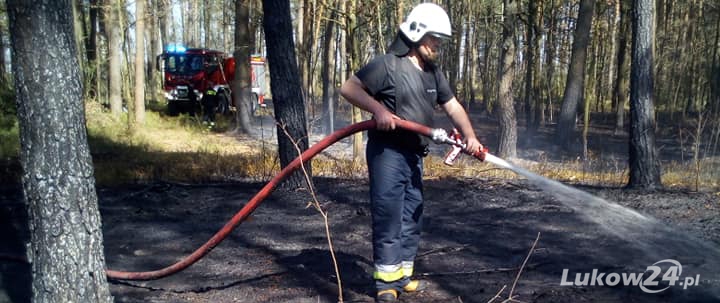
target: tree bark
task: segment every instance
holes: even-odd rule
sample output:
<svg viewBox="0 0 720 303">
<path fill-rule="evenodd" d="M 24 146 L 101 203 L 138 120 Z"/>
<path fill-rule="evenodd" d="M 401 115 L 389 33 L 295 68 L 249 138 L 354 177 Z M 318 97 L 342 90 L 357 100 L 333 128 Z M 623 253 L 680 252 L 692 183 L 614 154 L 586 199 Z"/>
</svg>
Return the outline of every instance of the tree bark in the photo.
<svg viewBox="0 0 720 303">
<path fill-rule="evenodd" d="M 503 27 L 503 39 L 499 74 L 498 105 L 497 113 L 500 129 L 498 156 L 505 158 L 514 158 L 517 154 L 517 120 L 514 106 L 513 83 L 513 79 L 516 65 L 515 60 L 515 55 L 516 49 L 514 37 L 515 33 L 515 17 L 517 13 L 518 1 L 514 0 L 504 0 L 503 2 L 505 7 Z"/>
<path fill-rule="evenodd" d="M 566 85 L 559 120 L 556 129 L 556 139 L 558 144 L 567 148 L 571 146 L 575 135 L 576 118 L 578 106 L 584 97 L 585 69 L 587 53 L 587 49 L 590 39 L 590 32 L 595 4 L 595 0 L 581 0 L 572 49 L 570 64 L 567 76 Z"/>
<path fill-rule="evenodd" d="M 0 85 L 4 86 L 7 82 L 6 76 L 7 72 L 6 67 L 6 59 L 4 55 L 0 57 Z M 0 54 L 5 54 L 6 45 L 4 41 L 5 31 L 5 26 L 1 21 L 0 23 Z"/>
<path fill-rule="evenodd" d="M 156 0 L 156 12 L 161 12 L 158 21 L 158 26 L 160 34 L 164 43 L 169 43 L 175 39 L 171 33 L 168 27 L 173 27 L 173 16 L 172 11 L 168 9 L 168 5 L 167 0 Z M 158 50 L 162 52 L 162 49 Z"/>
<path fill-rule="evenodd" d="M 608 90 L 605 92 L 611 99 L 612 109 L 615 110 L 616 103 L 614 101 L 613 91 L 616 72 L 616 67 L 619 73 L 619 69 L 615 64 L 618 57 L 618 36 L 621 31 L 621 0 L 614 0 L 611 6 L 612 13 L 611 14 L 611 19 L 609 23 L 610 37 L 610 53 L 608 62 L 607 85 Z"/>
<path fill-rule="evenodd" d="M 236 64 L 235 69 L 235 79 L 232 84 L 233 99 L 235 100 L 235 105 L 237 109 L 236 116 L 237 123 L 236 128 L 239 131 L 246 134 L 251 130 L 250 120 L 251 102 L 258 102 L 252 98 L 251 85 L 251 73 L 250 59 L 252 46 L 249 25 L 250 20 L 249 9 L 250 1 L 246 0 L 235 0 L 235 10 L 236 14 L 235 23 L 235 44 L 233 56 Z"/>
<path fill-rule="evenodd" d="M 654 21 L 655 15 L 654 0 L 633 0 L 634 8 L 633 12 L 632 65 L 631 69 L 630 100 L 631 125 L 629 151 L 629 162 L 630 170 L 628 187 L 632 188 L 655 189 L 662 189 L 660 163 L 660 159 L 655 143 L 654 83 L 653 68 L 653 54 L 655 34 Z"/>
<path fill-rule="evenodd" d="M 628 39 L 630 35 L 630 11 L 628 2 L 620 2 L 621 8 L 620 31 L 618 39 L 617 66 L 618 71 L 616 80 L 614 84 L 613 95 L 615 107 L 615 117 L 616 115 L 614 134 L 620 134 L 625 128 L 625 105 L 628 99 L 627 92 L 629 84 L 628 83 L 629 65 L 627 61 L 627 55 Z"/>
<path fill-rule="evenodd" d="M 158 28 L 160 16 L 166 13 L 165 12 L 157 9 L 158 2 L 162 0 L 148 0 L 147 7 L 151 10 L 148 19 L 146 38 L 149 44 L 148 51 L 149 49 L 148 62 L 146 69 L 146 74 L 148 86 L 148 97 L 157 102 L 163 100 L 161 92 L 159 74 L 155 67 L 156 56 L 162 52 L 162 38 L 159 32 Z"/>
<path fill-rule="evenodd" d="M 323 130 L 325 134 L 331 134 L 334 130 L 334 103 L 335 85 L 332 71 L 335 69 L 334 59 L 335 52 L 331 47 L 333 40 L 334 25 L 337 14 L 333 11 L 330 17 L 326 23 L 325 29 L 323 50 L 322 83 L 323 115 L 322 120 L 324 125 Z"/>
<path fill-rule="evenodd" d="M 79 63 L 81 73 L 83 72 L 85 63 L 85 58 L 84 54 L 85 48 L 85 34 L 84 17 L 84 13 L 82 7 L 82 3 L 78 0 L 72 0 L 72 10 L 73 18 L 74 34 L 77 52 L 78 60 L 78 65 Z"/>
<path fill-rule="evenodd" d="M 201 41 L 200 37 L 201 35 L 201 28 L 202 24 L 200 18 L 201 11 L 200 6 L 200 1 L 196 0 L 190 0 L 188 4 L 190 8 L 188 21 L 190 23 L 186 23 L 184 28 L 189 29 L 189 34 L 190 38 L 189 41 L 189 45 L 193 47 L 200 47 L 203 45 L 200 45 Z"/>
<path fill-rule="evenodd" d="M 544 104 L 541 97 L 541 85 L 542 65 L 540 55 L 540 50 L 542 49 L 543 25 L 543 11 L 544 1 L 542 0 L 538 0 L 532 13 L 535 16 L 531 25 L 534 29 L 534 40 L 532 45 L 534 54 L 533 81 L 532 87 L 533 97 L 533 101 L 535 105 L 533 114 L 532 125 L 533 132 L 540 128 L 540 126 L 544 124 L 543 118 Z"/>
<path fill-rule="evenodd" d="M 203 24 L 203 46 L 207 48 L 215 49 L 216 48 L 213 42 L 211 31 L 211 20 L 215 14 L 213 14 L 214 10 L 212 6 L 213 1 L 208 0 L 204 0 L 202 9 L 203 19 L 202 26 Z"/>
<path fill-rule="evenodd" d="M 308 136 L 305 113 L 305 105 L 302 94 L 293 38 L 293 32 L 289 1 L 285 0 L 263 0 L 263 25 L 266 35 L 267 50 L 272 86 L 271 86 L 277 126 L 278 149 L 281 167 L 285 167 L 298 156 L 295 144 L 302 152 L 308 148 Z M 285 188 L 300 188 L 305 184 L 303 172 L 296 170 L 284 183 Z M 309 160 L 305 166 L 309 175 L 311 175 L 311 164 Z"/>
<path fill-rule="evenodd" d="M 98 95 L 99 86 L 98 80 L 100 76 L 97 58 L 98 42 L 98 38 L 97 34 L 98 30 L 98 17 L 99 11 L 98 4 L 98 0 L 90 0 L 89 4 L 89 28 L 88 37 L 85 44 L 89 70 L 86 74 L 88 79 L 84 82 L 90 86 L 85 89 L 89 92 L 88 96 L 96 100 L 98 99 L 99 93 Z"/>
<path fill-rule="evenodd" d="M 489 30 L 485 30 L 485 38 L 483 43 L 482 60 L 482 66 L 485 71 L 480 73 L 483 89 L 483 101 L 485 110 L 490 111 L 493 98 L 490 96 L 495 96 L 495 87 L 491 71 L 491 59 L 494 48 L 494 44 L 495 38 L 493 32 Z M 485 26 L 485 28 L 489 27 L 487 20 Z"/>
<path fill-rule="evenodd" d="M 22 181 L 25 201 L 28 208 L 30 236 L 29 259 L 32 265 L 32 302 L 112 302 L 104 270 L 105 264 L 100 214 L 98 207 L 92 163 L 88 145 L 82 96 L 83 90 L 74 37 L 71 4 L 69 0 L 60 1 L 56 0 L 33 1 L 9 0 L 7 3 L 12 44 L 13 72 L 16 92 L 21 145 L 20 161 L 23 167 Z"/>
<path fill-rule="evenodd" d="M 549 21 L 551 25 L 548 31 L 545 46 L 546 57 L 545 58 L 545 81 L 544 81 L 546 92 L 543 104 L 543 110 L 540 114 L 540 118 L 541 124 L 548 122 L 552 122 L 553 114 L 553 101 L 555 96 L 554 83 L 554 78 L 556 55 L 560 52 L 556 51 L 556 46 L 558 38 L 555 27 L 557 22 L 557 8 L 555 2 L 557 0 L 550 0 L 549 16 L 550 20 Z M 546 112 L 549 117 L 548 118 L 545 114 Z"/>
<path fill-rule="evenodd" d="M 533 106 L 532 104 L 535 99 L 533 86 L 535 73 L 534 73 L 536 57 L 536 50 L 535 48 L 538 35 L 535 31 L 535 24 L 537 16 L 538 5 L 537 1 L 528 1 L 528 21 L 526 34 L 527 38 L 527 42 L 525 46 L 526 61 L 525 88 L 524 104 L 525 124 L 526 130 L 529 135 L 532 135 L 536 129 L 533 124 Z M 535 104 L 536 108 L 539 104 Z"/>
<path fill-rule="evenodd" d="M 135 85 L 134 98 L 135 104 L 134 108 L 135 112 L 134 118 L 137 125 L 139 126 L 144 124 L 145 120 L 145 38 L 145 0 L 137 0 L 135 4 L 136 6 L 136 23 L 135 38 L 136 42 L 135 59 Z"/>
<path fill-rule="evenodd" d="M 121 70 L 122 58 L 122 42 L 121 31 L 122 27 L 120 23 L 120 11 L 122 6 L 123 0 L 105 0 L 105 10 L 106 24 L 105 29 L 108 42 L 108 55 L 109 59 L 108 66 L 109 71 L 108 76 L 108 82 L 109 98 L 111 113 L 115 116 L 120 116 L 122 112 L 122 84 L 123 82 Z"/>
<path fill-rule="evenodd" d="M 360 48 L 357 35 L 357 0 L 349 0 L 344 3 L 345 7 L 346 25 L 345 23 L 346 34 L 347 66 L 348 80 L 352 74 L 360 68 Z M 363 155 L 363 137 L 362 133 L 357 133 L 353 135 L 353 160 L 358 161 Z M 362 121 L 362 114 L 360 109 L 354 106 L 351 109 L 351 119 L 352 123 L 357 123 Z"/>
</svg>

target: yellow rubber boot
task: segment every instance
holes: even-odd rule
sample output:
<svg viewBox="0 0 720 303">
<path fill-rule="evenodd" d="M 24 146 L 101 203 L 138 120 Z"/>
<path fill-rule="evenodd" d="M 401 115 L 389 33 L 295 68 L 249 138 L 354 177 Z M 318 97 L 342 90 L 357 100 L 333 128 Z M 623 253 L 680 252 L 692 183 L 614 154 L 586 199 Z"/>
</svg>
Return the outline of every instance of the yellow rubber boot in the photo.
<svg viewBox="0 0 720 303">
<path fill-rule="evenodd" d="M 403 287 L 403 291 L 408 292 L 418 292 L 423 290 L 427 288 L 428 284 L 426 281 L 418 280 L 411 280 L 409 283 L 404 286 Z"/>
</svg>

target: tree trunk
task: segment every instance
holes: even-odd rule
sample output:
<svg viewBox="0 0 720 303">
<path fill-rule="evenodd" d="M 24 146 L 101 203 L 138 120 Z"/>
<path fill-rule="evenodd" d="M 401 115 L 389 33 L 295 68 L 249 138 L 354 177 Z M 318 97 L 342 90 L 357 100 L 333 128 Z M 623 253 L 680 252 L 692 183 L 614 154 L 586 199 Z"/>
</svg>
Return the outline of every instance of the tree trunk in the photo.
<svg viewBox="0 0 720 303">
<path fill-rule="evenodd" d="M 88 61 L 88 66 L 89 68 L 86 74 L 89 77 L 85 83 L 89 85 L 85 89 L 90 93 L 87 95 L 97 101 L 99 96 L 98 91 L 99 89 L 98 80 L 100 76 L 97 57 L 98 55 L 97 51 L 98 47 L 98 38 L 97 34 L 98 30 L 98 15 L 99 11 L 98 4 L 98 0 L 90 0 L 89 15 L 89 20 L 90 24 L 88 37 L 86 41 L 86 53 Z"/>
<path fill-rule="evenodd" d="M 458 21 L 455 15 L 455 5 L 463 5 L 458 1 L 444 0 L 443 3 L 447 10 L 448 15 L 450 19 L 452 30 L 456 34 L 446 42 L 444 66 L 447 67 L 445 71 L 448 75 L 448 79 L 452 92 L 457 92 L 457 83 L 460 55 L 460 42 L 462 38 L 462 34 L 458 32 Z"/>
<path fill-rule="evenodd" d="M 203 23 L 202 21 L 203 29 L 203 46 L 207 48 L 215 49 L 213 42 L 211 31 L 211 20 L 215 14 L 213 14 L 214 10 L 211 3 L 215 1 L 205 0 L 203 3 L 202 13 L 203 15 Z"/>
<path fill-rule="evenodd" d="M 618 36 L 621 31 L 621 0 L 613 0 L 615 1 L 612 5 L 612 12 L 609 26 L 610 32 L 610 53 L 608 62 L 607 85 L 608 90 L 605 93 L 611 98 L 612 110 L 616 110 L 613 92 L 616 70 L 621 70 L 616 65 L 616 58 L 618 58 Z"/>
<path fill-rule="evenodd" d="M 707 105 L 707 109 L 716 117 L 720 111 L 720 62 L 718 59 L 718 53 L 720 53 L 720 17 L 716 20 L 715 32 L 715 36 L 713 45 L 712 60 L 712 69 L 710 81 L 711 81 L 711 90 L 710 99 Z"/>
<path fill-rule="evenodd" d="M 581 0 L 577 22 L 575 31 L 571 57 L 562 104 L 559 120 L 556 129 L 556 137 L 557 143 L 566 148 L 570 147 L 574 138 L 578 105 L 583 99 L 584 94 L 585 72 L 587 49 L 590 39 L 590 32 L 595 4 L 595 0 Z"/>
<path fill-rule="evenodd" d="M 145 121 L 145 38 L 145 0 L 136 0 L 136 20 L 135 43 L 136 47 L 135 56 L 135 84 L 134 99 L 135 121 L 138 126 L 143 125 Z"/>
<path fill-rule="evenodd" d="M 32 302 L 112 302 L 104 270 L 105 264 L 100 214 L 98 208 L 92 162 L 87 141 L 82 95 L 83 91 L 73 31 L 71 4 L 69 0 L 61 1 L 54 0 L 34 1 L 8 0 L 7 4 L 12 45 L 13 72 L 17 94 L 17 112 L 20 125 L 22 180 L 25 200 L 28 210 L 31 241 L 28 254 L 32 267 Z"/>
<path fill-rule="evenodd" d="M 158 29 L 162 38 L 163 43 L 171 43 L 174 39 L 171 34 L 168 27 L 172 27 L 173 21 L 173 16 L 172 11 L 168 9 L 168 5 L 167 0 L 156 0 L 156 12 L 159 12 L 160 16 L 158 19 Z M 158 50 L 162 52 L 162 49 Z"/>
<path fill-rule="evenodd" d="M 465 108 L 469 113 L 471 102 L 474 101 L 474 96 L 475 68 L 477 65 L 475 61 L 476 56 L 475 56 L 477 48 L 476 45 L 476 39 L 477 33 L 474 22 L 469 22 L 464 25 L 465 30 L 464 39 L 465 46 L 463 58 L 462 86 L 463 88 L 461 101 L 465 101 L 466 106 Z M 469 16 L 474 11 L 475 3 L 469 3 L 467 11 Z"/>
<path fill-rule="evenodd" d="M 316 96 L 315 87 L 314 83 L 316 82 L 315 78 L 317 63 L 319 59 L 318 53 L 322 54 L 318 48 L 321 24 L 326 19 L 324 11 L 326 6 L 323 0 L 313 0 L 313 10 L 309 16 L 312 16 L 312 35 L 305 37 L 310 39 L 310 41 L 307 45 L 309 55 L 306 62 L 307 66 L 307 83 L 300 84 L 307 89 L 311 98 L 305 98 L 308 105 L 306 109 L 308 109 L 312 111 L 314 119 Z"/>
<path fill-rule="evenodd" d="M 359 69 L 360 65 L 360 48 L 357 34 L 357 11 L 357 0 L 350 0 L 345 2 L 345 8 L 346 22 L 345 26 L 346 30 L 347 66 L 348 79 L 353 73 Z M 363 156 L 363 137 L 362 133 L 356 133 L 353 137 L 353 160 L 357 161 Z M 351 109 L 351 122 L 356 123 L 361 122 L 362 118 L 361 110 L 354 106 Z"/>
<path fill-rule="evenodd" d="M 250 0 L 235 0 L 235 10 L 236 14 L 235 23 L 235 45 L 233 55 L 235 59 L 235 79 L 232 84 L 233 99 L 235 100 L 235 105 L 237 109 L 236 116 L 237 123 L 236 128 L 239 131 L 246 134 L 251 131 L 250 114 L 252 102 L 258 102 L 252 98 L 251 85 L 251 72 L 250 59 L 252 46 L 249 25 L 250 18 L 249 13 Z"/>
<path fill-rule="evenodd" d="M 6 67 L 6 59 L 4 55 L 0 56 L 0 85 L 4 86 L 7 82 L 6 76 L 7 72 Z M 6 45 L 4 41 L 5 37 L 5 24 L 2 23 L 4 22 L 0 22 L 0 54 L 5 54 Z"/>
<path fill-rule="evenodd" d="M 655 143 L 654 83 L 653 68 L 653 46 L 655 37 L 654 18 L 654 0 L 634 0 L 633 21 L 632 59 L 630 93 L 630 102 L 631 125 L 629 151 L 629 162 L 630 170 L 628 187 L 632 188 L 655 189 L 662 189 L 660 163 L 660 159 Z"/>
<path fill-rule="evenodd" d="M 72 0 L 72 10 L 74 33 L 74 37 L 76 45 L 78 59 L 78 63 L 82 74 L 83 70 L 83 66 L 85 65 L 85 59 L 83 55 L 85 51 L 84 43 L 85 35 L 84 19 L 84 15 L 82 7 L 82 3 L 78 0 Z"/>
<path fill-rule="evenodd" d="M 305 19 L 307 2 L 309 0 L 297 0 L 297 3 L 295 15 L 297 16 L 295 21 L 297 25 L 295 28 L 295 32 L 296 38 L 295 37 L 296 45 L 297 59 L 300 64 L 299 67 L 299 72 L 301 75 L 304 74 L 305 65 L 302 63 L 305 62 L 305 51 L 304 47 L 305 43 L 306 21 Z M 301 85 L 305 84 L 304 79 L 301 80 Z"/>
<path fill-rule="evenodd" d="M 495 94 L 495 86 L 492 82 L 491 72 L 487 72 L 491 70 L 491 54 L 494 48 L 493 45 L 493 41 L 495 40 L 491 31 L 485 31 L 485 37 L 483 45 L 482 58 L 484 72 L 480 73 L 483 87 L 483 101 L 485 110 L 490 111 L 492 102 L 492 98 Z M 486 23 L 486 29 L 488 26 Z"/>
<path fill-rule="evenodd" d="M 533 86 L 535 73 L 534 72 L 536 57 L 536 40 L 538 39 L 538 35 L 535 31 L 535 24 L 537 16 L 538 5 L 537 1 L 528 1 L 528 22 L 526 34 L 527 38 L 527 42 L 525 46 L 526 62 L 524 107 L 525 121 L 525 126 L 528 134 L 532 135 L 536 129 L 533 125 L 533 118 L 532 103 L 535 99 Z M 539 104 L 535 104 L 536 108 Z"/>
<path fill-rule="evenodd" d="M 498 156 L 505 158 L 514 158 L 517 154 L 516 148 L 517 144 L 517 123 L 514 105 L 513 84 L 513 79 L 515 71 L 515 55 L 516 49 L 514 37 L 515 33 L 515 20 L 517 12 L 518 1 L 514 0 L 503 0 L 505 10 L 503 14 L 504 19 L 503 26 L 503 39 L 499 75 L 498 106 L 497 112 L 500 129 Z"/>
<path fill-rule="evenodd" d="M 534 72 L 532 89 L 533 93 L 533 101 L 535 105 L 532 122 L 532 128 L 535 132 L 540 126 L 544 124 L 543 118 L 544 105 L 541 96 L 541 85 L 542 65 L 540 55 L 540 50 L 542 49 L 543 25 L 543 0 L 538 1 L 534 10 L 532 13 L 535 15 L 534 22 L 531 23 L 534 28 L 534 43 L 532 44 L 534 53 L 534 66 L 533 70 Z"/>
<path fill-rule="evenodd" d="M 197 0 L 191 0 L 190 2 L 191 10 L 190 15 L 191 13 L 191 19 L 190 17 L 191 22 L 188 26 L 191 30 L 191 45 L 194 47 L 203 47 L 201 38 L 202 28 L 201 15 L 202 11 L 201 6 L 201 2 Z"/>
<path fill-rule="evenodd" d="M 148 0 L 147 5 L 151 12 L 149 15 L 148 20 L 146 38 L 149 43 L 149 48 L 148 63 L 146 67 L 146 74 L 149 92 L 148 97 L 156 102 L 163 101 L 160 86 L 158 72 L 155 67 L 156 57 L 158 55 L 162 52 L 162 38 L 159 33 L 158 27 L 159 23 L 159 19 L 165 12 L 157 9 L 159 0 Z"/>
<path fill-rule="evenodd" d="M 335 54 L 334 49 L 331 49 L 333 39 L 334 23 L 337 15 L 334 10 L 326 23 L 324 39 L 323 53 L 322 78 L 322 83 L 323 115 L 322 119 L 324 127 L 323 128 L 325 134 L 331 134 L 334 130 L 334 101 L 335 85 L 332 71 L 336 68 L 333 59 Z"/>
<path fill-rule="evenodd" d="M 553 101 L 555 97 L 554 82 L 555 63 L 558 52 L 556 48 L 557 41 L 559 36 L 556 32 L 557 14 L 556 0 L 550 0 L 550 4 L 549 13 L 550 19 L 549 21 L 551 25 L 547 34 L 547 41 L 545 44 L 546 55 L 545 60 L 546 67 L 545 74 L 545 79 L 544 83 L 546 91 L 546 95 L 543 106 L 544 108 L 541 114 L 540 120 L 544 123 L 553 121 Z"/>
<path fill-rule="evenodd" d="M 626 59 L 627 55 L 628 39 L 630 35 L 630 8 L 627 2 L 620 2 L 621 7 L 620 8 L 621 15 L 620 24 L 620 31 L 618 39 L 617 66 L 618 71 L 616 80 L 614 84 L 613 95 L 615 107 L 615 117 L 616 115 L 614 134 L 620 134 L 625 128 L 625 105 L 628 99 L 627 92 L 629 84 L 628 83 L 629 65 Z"/>
<path fill-rule="evenodd" d="M 305 113 L 305 106 L 300 85 L 298 68 L 295 53 L 292 24 L 289 1 L 285 0 L 263 0 L 263 25 L 266 35 L 267 50 L 272 85 L 271 87 L 275 112 L 275 119 L 278 124 L 277 131 L 278 145 L 281 167 L 285 167 L 298 156 L 296 145 L 302 152 L 308 148 L 308 136 Z M 300 188 L 305 184 L 303 172 L 297 170 L 285 181 L 284 186 L 288 188 Z M 309 160 L 305 167 L 309 175 L 311 175 L 311 164 Z"/>
<path fill-rule="evenodd" d="M 109 71 L 108 76 L 108 84 L 110 108 L 113 116 L 120 116 L 122 112 L 122 84 L 123 82 L 121 70 L 122 66 L 122 40 L 121 33 L 122 27 L 120 23 L 120 10 L 124 7 L 123 0 L 105 0 L 105 11 L 106 24 L 105 29 L 108 42 L 108 67 Z"/>
</svg>

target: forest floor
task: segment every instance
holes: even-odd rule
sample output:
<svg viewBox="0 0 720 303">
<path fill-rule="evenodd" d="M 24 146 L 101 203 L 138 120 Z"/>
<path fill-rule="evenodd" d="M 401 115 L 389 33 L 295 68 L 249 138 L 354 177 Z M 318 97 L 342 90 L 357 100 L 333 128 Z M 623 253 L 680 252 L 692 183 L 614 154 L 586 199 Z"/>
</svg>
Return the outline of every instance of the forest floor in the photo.
<svg viewBox="0 0 720 303">
<path fill-rule="evenodd" d="M 511 290 L 517 302 L 720 302 L 720 193 L 681 190 L 639 191 L 616 187 L 576 186 L 598 198 L 562 197 L 554 188 L 543 188 L 524 179 L 443 177 L 425 179 L 425 219 L 421 245 L 416 262 L 416 276 L 430 282 L 430 287 L 422 293 L 401 295 L 401 302 L 499 302 L 507 299 Z M 177 274 L 155 281 L 111 281 L 110 287 L 116 302 L 337 302 L 339 297 L 337 278 L 329 252 L 322 216 L 307 203 L 312 200 L 308 192 L 277 190 L 224 241 L 197 263 Z M 156 181 L 151 183 L 97 188 L 103 223 L 105 257 L 109 269 L 128 271 L 155 270 L 171 264 L 192 252 L 224 225 L 264 184 L 257 182 L 186 184 Z M 371 231 L 367 179 L 314 178 L 318 199 L 328 213 L 341 281 L 343 302 L 373 302 Z M 3 184 L 0 190 L 0 254 L 22 254 L 28 238 L 27 217 L 19 185 Z M 29 302 L 29 265 L 0 258 L 0 302 Z M 660 282 L 657 286 L 598 286 L 597 281 L 605 283 L 609 274 L 650 273 L 647 267 L 657 264 L 660 275 L 651 279 Z M 603 153 L 622 153 L 624 138 L 598 134 L 597 144 L 607 146 Z M 541 153 L 554 154 L 557 150 L 547 144 L 534 144 L 533 150 L 521 144 L 521 157 Z M 567 287 L 560 282 L 574 283 L 577 275 L 587 274 L 596 284 Z M 676 274 L 671 271 L 669 258 L 683 266 Z M 478 128 L 490 131 L 493 124 L 477 123 Z M 592 277 L 593 269 L 606 274 L 597 280 Z M 679 277 L 673 287 L 663 277 Z M 491 143 L 497 138 L 487 137 L 482 140 Z M 698 280 L 690 286 L 687 278 Z M 340 145 L 339 153 L 348 147 Z"/>
</svg>

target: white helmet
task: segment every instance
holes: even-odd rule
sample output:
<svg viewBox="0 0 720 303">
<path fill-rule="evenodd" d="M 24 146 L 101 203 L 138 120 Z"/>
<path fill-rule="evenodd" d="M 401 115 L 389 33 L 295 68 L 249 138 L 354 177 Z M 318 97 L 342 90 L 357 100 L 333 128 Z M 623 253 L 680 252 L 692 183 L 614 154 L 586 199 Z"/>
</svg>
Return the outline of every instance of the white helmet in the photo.
<svg viewBox="0 0 720 303">
<path fill-rule="evenodd" d="M 432 3 L 422 3 L 413 8 L 405 21 L 400 25 L 400 29 L 408 39 L 415 43 L 419 42 L 427 33 L 442 38 L 449 38 L 452 34 L 450 21 L 448 15 L 442 7 Z"/>
</svg>

